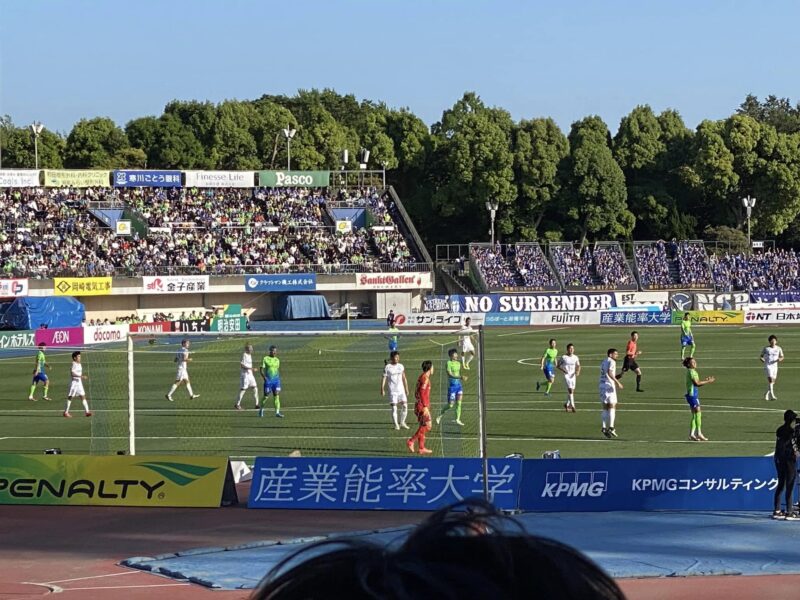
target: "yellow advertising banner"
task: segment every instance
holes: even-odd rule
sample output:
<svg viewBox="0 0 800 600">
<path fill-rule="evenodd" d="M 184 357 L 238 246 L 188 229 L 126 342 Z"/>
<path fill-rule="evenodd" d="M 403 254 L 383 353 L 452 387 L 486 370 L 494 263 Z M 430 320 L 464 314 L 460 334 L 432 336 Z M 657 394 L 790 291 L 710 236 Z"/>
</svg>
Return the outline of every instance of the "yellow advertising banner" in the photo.
<svg viewBox="0 0 800 600">
<path fill-rule="evenodd" d="M 227 457 L 130 456 L 32 455 L 0 454 L 0 504 L 83 505 L 169 507 L 220 507 L 227 468 Z"/>
<path fill-rule="evenodd" d="M 110 171 L 92 170 L 44 170 L 44 187 L 110 187 Z"/>
<path fill-rule="evenodd" d="M 692 324 L 707 325 L 707 324 L 716 325 L 744 324 L 744 311 L 732 311 L 712 310 L 710 311 L 672 311 L 672 324 L 679 324 L 683 318 L 684 314 L 688 313 Z"/>
<path fill-rule="evenodd" d="M 54 278 L 54 294 L 57 296 L 85 296 L 110 295 L 112 288 L 112 277 L 85 277 L 81 278 L 73 277 Z"/>
</svg>

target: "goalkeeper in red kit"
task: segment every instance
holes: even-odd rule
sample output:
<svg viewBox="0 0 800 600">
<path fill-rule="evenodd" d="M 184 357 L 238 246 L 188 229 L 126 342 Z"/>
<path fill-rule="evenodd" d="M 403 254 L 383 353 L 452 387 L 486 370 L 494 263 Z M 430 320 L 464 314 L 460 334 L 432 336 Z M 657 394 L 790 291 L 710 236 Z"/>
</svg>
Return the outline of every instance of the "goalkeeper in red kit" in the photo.
<svg viewBox="0 0 800 600">
<path fill-rule="evenodd" d="M 418 443 L 418 454 L 430 454 L 433 452 L 425 447 L 425 441 L 426 433 L 430 431 L 432 427 L 432 420 L 430 412 L 430 395 L 431 385 L 430 378 L 434 371 L 433 366 L 431 361 L 424 361 L 421 366 L 422 372 L 418 379 L 415 391 L 415 398 L 416 400 L 414 410 L 418 420 L 419 426 L 417 431 L 412 437 L 407 440 L 407 446 L 410 452 L 415 452 L 415 443 Z"/>
</svg>

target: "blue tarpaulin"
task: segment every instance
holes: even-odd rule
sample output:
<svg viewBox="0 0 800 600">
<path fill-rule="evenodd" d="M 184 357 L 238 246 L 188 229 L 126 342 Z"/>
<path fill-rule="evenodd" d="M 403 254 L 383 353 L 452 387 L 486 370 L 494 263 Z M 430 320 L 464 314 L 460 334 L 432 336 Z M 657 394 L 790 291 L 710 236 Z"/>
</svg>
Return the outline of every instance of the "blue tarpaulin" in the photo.
<svg viewBox="0 0 800 600">
<path fill-rule="evenodd" d="M 330 319 L 330 312 L 326 299 L 321 294 L 285 294 L 278 297 L 275 303 L 273 311 L 273 315 L 276 320 L 315 319 Z"/>
<path fill-rule="evenodd" d="M 0 327 L 7 329 L 22 330 L 38 329 L 43 323 L 51 328 L 81 327 L 85 314 L 84 304 L 72 297 L 24 297 L 15 299 L 0 318 Z"/>
</svg>

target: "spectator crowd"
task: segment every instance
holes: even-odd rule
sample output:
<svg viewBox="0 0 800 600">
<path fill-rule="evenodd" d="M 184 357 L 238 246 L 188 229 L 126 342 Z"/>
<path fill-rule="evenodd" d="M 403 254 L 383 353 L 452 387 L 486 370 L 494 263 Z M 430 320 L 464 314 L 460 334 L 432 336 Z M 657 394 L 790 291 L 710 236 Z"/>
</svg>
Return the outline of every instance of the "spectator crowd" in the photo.
<svg viewBox="0 0 800 600">
<path fill-rule="evenodd" d="M 715 288 L 720 291 L 787 290 L 800 290 L 800 253 L 793 250 L 775 249 L 751 254 L 737 253 L 728 253 L 710 256 L 710 262 Z"/>
</svg>

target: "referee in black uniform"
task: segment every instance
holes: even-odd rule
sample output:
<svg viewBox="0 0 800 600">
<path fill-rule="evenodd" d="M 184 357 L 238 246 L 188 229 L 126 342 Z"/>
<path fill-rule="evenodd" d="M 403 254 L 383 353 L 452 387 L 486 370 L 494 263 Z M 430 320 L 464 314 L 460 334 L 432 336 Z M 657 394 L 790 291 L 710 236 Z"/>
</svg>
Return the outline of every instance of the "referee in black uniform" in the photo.
<svg viewBox="0 0 800 600">
<path fill-rule="evenodd" d="M 774 509 L 772 519 L 800 520 L 800 516 L 793 508 L 792 499 L 797 471 L 798 439 L 798 431 L 795 427 L 798 414 L 791 410 L 787 410 L 784 414 L 784 424 L 776 430 L 776 441 L 774 459 L 778 480 L 774 495 Z M 786 512 L 781 511 L 781 495 L 783 491 L 785 498 Z"/>
</svg>

